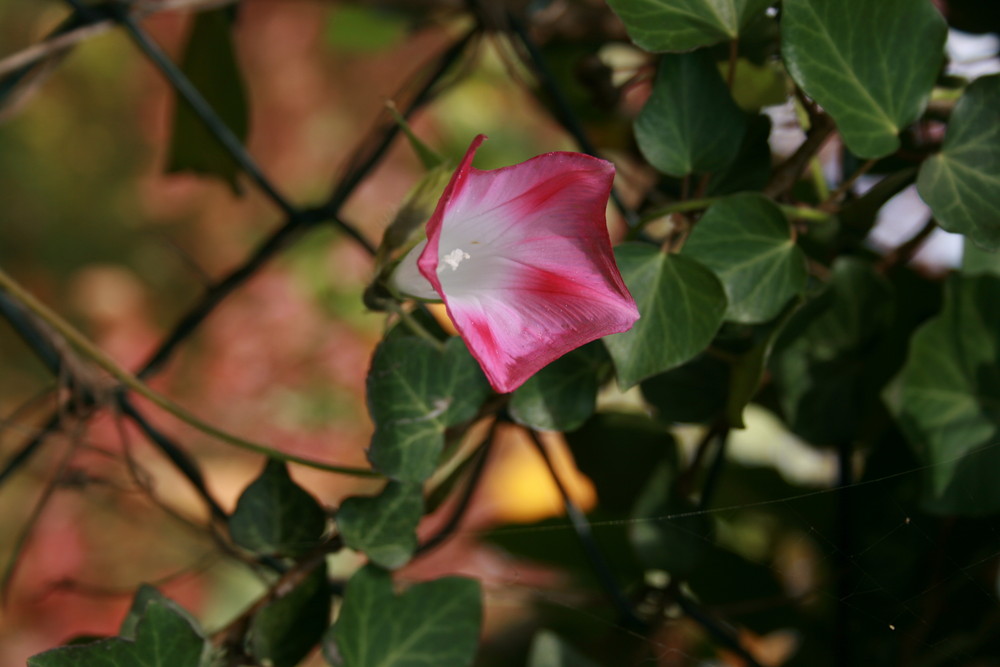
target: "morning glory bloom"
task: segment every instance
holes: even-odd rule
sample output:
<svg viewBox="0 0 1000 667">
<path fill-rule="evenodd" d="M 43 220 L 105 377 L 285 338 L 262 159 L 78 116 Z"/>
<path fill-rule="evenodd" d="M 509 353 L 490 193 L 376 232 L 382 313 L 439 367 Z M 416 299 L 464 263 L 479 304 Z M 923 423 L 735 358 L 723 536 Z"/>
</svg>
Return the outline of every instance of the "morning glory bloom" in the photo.
<svg viewBox="0 0 1000 667">
<path fill-rule="evenodd" d="M 595 339 L 630 329 L 640 315 L 615 263 L 606 226 L 605 211 L 615 171 L 612 163 L 579 153 L 551 152 L 509 167 L 485 171 L 471 167 L 475 152 L 486 136 L 478 135 L 444 191 L 426 227 L 427 237 L 405 256 L 393 274 L 394 289 L 412 297 L 443 301 L 453 323 L 496 391 L 503 393 L 513 391 L 541 368 L 562 355 Z"/>
</svg>

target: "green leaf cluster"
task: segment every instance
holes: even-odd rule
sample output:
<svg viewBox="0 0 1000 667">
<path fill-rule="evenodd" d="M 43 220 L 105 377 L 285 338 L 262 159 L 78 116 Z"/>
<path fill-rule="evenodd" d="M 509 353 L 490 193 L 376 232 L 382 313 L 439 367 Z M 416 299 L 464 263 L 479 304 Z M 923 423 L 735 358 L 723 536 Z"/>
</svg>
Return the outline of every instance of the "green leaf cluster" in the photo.
<svg viewBox="0 0 1000 667">
<path fill-rule="evenodd" d="M 270 458 L 228 515 L 218 509 L 210 530 L 228 554 L 260 576 L 268 591 L 229 625 L 209 637 L 193 616 L 151 587 L 140 588 L 118 636 L 57 648 L 30 658 L 29 667 L 115 667 L 238 664 L 296 667 L 319 648 L 328 664 L 349 667 L 461 667 L 473 664 L 578 667 L 656 662 L 658 632 L 676 641 L 675 616 L 702 630 L 692 659 L 718 662 L 725 649 L 748 661 L 740 638 L 794 630 L 802 639 L 787 664 L 828 664 L 828 647 L 848 636 L 840 663 L 906 664 L 913 646 L 968 647 L 969 664 L 987 664 L 1000 648 L 982 618 L 994 618 L 995 521 L 1000 505 L 1000 74 L 968 81 L 944 74 L 947 21 L 930 0 L 610 0 L 586 38 L 559 32 L 539 50 L 516 16 L 476 5 L 477 30 L 502 27 L 520 41 L 505 55 L 526 57 L 535 78 L 516 65 L 509 70 L 544 89 L 539 99 L 577 140 L 598 138 L 597 151 L 619 163 L 616 203 L 627 226 L 614 258 L 642 316 L 633 327 L 557 358 L 510 395 L 496 396 L 460 336 L 449 336 L 421 305 L 402 304 L 386 285 L 396 259 L 416 241 L 451 169 L 397 113 L 396 120 L 428 172 L 406 197 L 377 252 L 365 304 L 390 318 L 371 358 L 365 389 L 372 433 L 367 456 L 379 481 L 322 499 L 296 482 L 286 462 Z M 535 596 L 529 618 L 483 649 L 484 587 L 472 579 L 451 576 L 413 584 L 401 569 L 459 531 L 510 431 L 526 432 L 544 450 L 538 431 L 560 432 L 575 467 L 594 491 L 593 505 L 580 509 L 562 483 L 565 514 L 525 525 L 489 526 L 481 547 L 543 568 L 554 589 Z M 197 14 L 179 66 L 239 141 L 246 138 L 249 110 L 233 39 L 232 12 L 213 10 Z M 387 49 L 403 40 L 418 10 L 343 6 L 332 12 L 325 36 L 337 58 Z M 168 171 L 191 170 L 237 185 L 238 163 L 186 105 L 174 112 Z M 879 248 L 866 239 L 893 197 L 912 185 L 929 209 L 925 228 L 895 248 Z M 962 266 L 929 268 L 910 260 L 938 227 L 966 237 Z M 929 602 L 955 611 L 955 619 L 920 614 L 903 643 L 887 637 L 884 627 Z M 764 107 L 786 103 L 804 142 L 777 155 L 782 129 Z M 823 463 L 819 480 L 787 471 L 785 458 Z M 637 48 L 619 63 L 608 44 L 626 33 Z M 764 464 L 747 455 L 743 438 L 755 438 L 753 453 L 780 452 Z M 578 19 L 588 3 L 562 3 Z M 868 190 L 854 185 L 865 173 L 876 181 Z"/>
</svg>

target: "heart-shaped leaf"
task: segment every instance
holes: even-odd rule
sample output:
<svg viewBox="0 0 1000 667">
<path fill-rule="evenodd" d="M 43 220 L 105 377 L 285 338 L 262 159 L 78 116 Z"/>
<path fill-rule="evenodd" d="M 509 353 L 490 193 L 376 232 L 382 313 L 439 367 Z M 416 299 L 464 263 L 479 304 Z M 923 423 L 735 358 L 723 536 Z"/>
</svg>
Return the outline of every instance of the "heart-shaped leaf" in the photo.
<svg viewBox="0 0 1000 667">
<path fill-rule="evenodd" d="M 708 354 L 701 354 L 685 364 L 647 379 L 641 383 L 643 396 L 656 410 L 656 417 L 665 423 L 679 422 L 684 423 L 709 423 L 722 414 L 726 405 L 730 366 L 724 361 Z"/>
<path fill-rule="evenodd" d="M 917 184 L 919 194 L 931 208 L 940 226 L 950 231 L 965 234 L 983 248 L 994 250 L 1000 248 L 1000 75 L 978 78 L 967 89 L 953 110 L 941 152 L 923 162 Z"/>
<path fill-rule="evenodd" d="M 726 420 L 732 428 L 745 428 L 743 417 L 744 409 L 754 397 L 759 389 L 772 353 L 777 341 L 785 327 L 793 317 L 799 304 L 792 304 L 777 318 L 766 325 L 756 327 L 752 335 L 752 345 L 733 359 L 729 367 L 728 386 L 725 409 Z"/>
<path fill-rule="evenodd" d="M 593 414 L 600 381 L 601 368 L 608 363 L 606 353 L 599 343 L 595 342 L 571 352 L 545 367 L 514 392 L 509 405 L 510 414 L 515 421 L 538 430 L 570 431 L 576 429 Z"/>
<path fill-rule="evenodd" d="M 792 430 L 811 442 L 818 444 L 835 444 L 856 437 L 857 428 L 872 407 L 881 386 L 881 370 L 873 357 L 892 319 L 894 303 L 891 285 L 868 262 L 858 258 L 842 257 L 833 265 L 829 282 L 822 292 L 794 314 L 779 336 L 771 364 L 780 400 Z M 830 411 L 829 405 L 836 405 L 838 410 Z"/>
<path fill-rule="evenodd" d="M 665 426 L 644 415 L 602 412 L 596 414 L 579 429 L 565 435 L 577 466 L 593 482 L 598 498 L 599 508 L 603 511 L 621 516 L 629 512 L 649 476 L 663 461 L 676 466 L 677 444 Z"/>
<path fill-rule="evenodd" d="M 608 4 L 622 20 L 629 35 L 636 44 L 646 50 L 654 52 L 673 51 L 687 51 L 721 42 L 738 39 L 742 27 L 771 4 L 772 0 L 608 0 Z"/>
<path fill-rule="evenodd" d="M 141 584 L 136 592 L 129 610 L 119 629 L 119 637 L 134 640 L 139 622 L 143 618 L 150 603 L 155 602 L 166 607 L 174 613 L 187 620 L 190 625 L 195 628 L 199 627 L 197 620 L 186 610 L 178 604 L 164 595 L 156 588 L 147 584 Z"/>
<path fill-rule="evenodd" d="M 726 319 L 742 323 L 760 323 L 773 319 L 789 300 L 804 288 L 807 277 L 805 256 L 793 240 L 791 226 L 782 211 L 770 200 L 761 195 L 746 193 L 728 197 L 712 205 L 698 222 L 683 249 L 683 254 L 694 258 L 715 272 L 722 282 L 729 301 Z"/>
<path fill-rule="evenodd" d="M 236 61 L 231 32 L 232 28 L 229 10 L 217 9 L 210 11 L 200 12 L 196 15 L 190 37 L 181 62 L 181 68 L 206 100 L 238 139 L 245 141 L 248 129 L 248 104 L 241 73 Z M 240 193 L 236 179 L 241 168 L 205 126 L 203 122 L 189 107 L 185 101 L 178 99 L 175 107 L 168 173 L 189 170 L 201 174 L 218 176 L 228 182 L 234 191 Z"/>
<path fill-rule="evenodd" d="M 434 472 L 444 444 L 444 431 L 448 427 L 471 419 L 490 392 L 490 388 L 480 368 L 459 338 L 449 338 L 442 352 L 429 341 L 408 335 L 383 341 L 375 352 L 367 382 L 368 407 L 376 428 L 368 455 L 373 466 L 382 473 L 401 481 L 422 482 Z"/>
<path fill-rule="evenodd" d="M 154 597 L 148 600 L 144 610 L 134 627 L 134 639 L 116 637 L 87 644 L 61 647 L 35 656 L 28 660 L 28 667 L 176 667 L 181 664 L 193 667 L 207 667 L 210 659 L 210 645 L 201 632 L 186 615 L 180 613 L 162 600 Z"/>
<path fill-rule="evenodd" d="M 709 515 L 696 512 L 694 505 L 685 499 L 676 498 L 673 488 L 677 472 L 676 466 L 661 464 L 642 491 L 634 507 L 629 525 L 629 538 L 641 563 L 648 569 L 664 570 L 675 576 L 685 577 L 699 566 L 712 544 L 714 526 Z"/>
<path fill-rule="evenodd" d="M 346 667 L 464 667 L 472 663 L 476 651 L 481 622 L 480 588 L 478 582 L 469 579 L 452 577 L 416 584 L 400 595 L 394 595 L 390 574 L 370 564 L 355 573 L 348 583 L 339 616 L 327 635 L 326 654 L 330 664 Z"/>
<path fill-rule="evenodd" d="M 989 273 L 1000 275 L 1000 252 L 984 250 L 966 237 L 964 243 L 961 269 L 963 274 L 970 275 L 985 273 Z"/>
<path fill-rule="evenodd" d="M 327 514 L 314 498 L 292 480 L 284 462 L 269 460 L 260 476 L 244 490 L 229 521 L 229 530 L 234 541 L 241 546 L 257 553 L 293 556 L 306 552 L 319 544 L 327 526 Z"/>
<path fill-rule="evenodd" d="M 925 464 L 925 496 L 932 511 L 982 516 L 1000 511 L 1000 487 L 997 483 L 997 472 L 1000 468 L 1000 450 L 995 445 L 1000 434 L 1000 307 L 1000 277 L 987 274 L 971 277 L 954 278 L 948 285 L 943 312 L 919 329 L 912 339 L 906 364 L 899 377 L 897 418 L 905 434 Z"/>
<path fill-rule="evenodd" d="M 735 104 L 710 55 L 700 51 L 686 54 L 666 55 L 661 58 L 652 93 L 636 120 L 634 129 L 639 148 L 650 163 L 660 171 L 671 176 L 682 177 L 692 173 L 705 173 L 722 171 L 731 164 L 739 152 L 747 124 L 747 115 Z"/>
<path fill-rule="evenodd" d="M 322 563 L 285 595 L 269 603 L 253 616 L 249 634 L 249 653 L 263 664 L 275 667 L 296 667 L 320 642 L 328 626 L 332 599 L 332 594 L 328 580 L 326 562 Z"/>
<path fill-rule="evenodd" d="M 898 132 L 918 119 L 924 109 L 943 61 L 943 49 L 947 31 L 945 21 L 928 0 L 784 0 L 781 21 L 782 51 L 786 67 L 797 84 L 833 117 L 848 148 L 862 158 L 878 158 L 895 152 L 899 146 Z"/>
<path fill-rule="evenodd" d="M 348 547 L 365 553 L 372 562 L 389 569 L 395 569 L 407 563 L 418 545 L 416 528 L 422 516 L 424 507 L 421 484 L 417 483 L 402 483 L 390 481 L 379 495 L 371 497 L 351 497 L 344 500 L 337 514 L 337 523 L 345 543 Z"/>
<path fill-rule="evenodd" d="M 626 244 L 616 248 L 616 258 L 624 279 L 638 306 L 641 317 L 630 331 L 609 336 L 604 339 L 614 361 L 621 387 L 627 388 L 646 378 L 684 363 L 706 348 L 721 325 L 727 304 L 724 289 L 712 271 L 689 257 L 661 253 L 656 247 L 643 244 Z"/>
<path fill-rule="evenodd" d="M 726 169 L 711 174 L 706 191 L 706 195 L 717 196 L 747 191 L 760 191 L 768 184 L 772 169 L 772 158 L 769 140 L 772 124 L 769 117 L 763 113 L 750 118 L 739 150 L 736 156 Z"/>
</svg>

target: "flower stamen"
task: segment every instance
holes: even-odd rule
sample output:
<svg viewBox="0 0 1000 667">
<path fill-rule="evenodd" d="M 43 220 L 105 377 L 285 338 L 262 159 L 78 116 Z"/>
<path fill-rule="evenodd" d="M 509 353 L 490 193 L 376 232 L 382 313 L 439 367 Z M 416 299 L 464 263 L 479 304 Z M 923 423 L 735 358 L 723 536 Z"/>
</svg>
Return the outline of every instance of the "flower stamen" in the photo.
<svg viewBox="0 0 1000 667">
<path fill-rule="evenodd" d="M 451 267 L 452 271 L 456 271 L 461 263 L 463 261 L 471 258 L 470 254 L 464 251 L 460 248 L 456 248 L 449 253 L 441 257 L 441 261 Z M 444 267 L 439 265 L 438 271 L 442 270 Z"/>
</svg>

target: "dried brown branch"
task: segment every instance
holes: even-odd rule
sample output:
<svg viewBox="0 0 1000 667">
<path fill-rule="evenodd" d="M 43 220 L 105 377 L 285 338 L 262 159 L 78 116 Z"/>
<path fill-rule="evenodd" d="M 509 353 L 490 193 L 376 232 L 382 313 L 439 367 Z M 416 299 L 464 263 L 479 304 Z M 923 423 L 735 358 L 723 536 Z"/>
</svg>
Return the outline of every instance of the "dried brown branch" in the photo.
<svg viewBox="0 0 1000 667">
<path fill-rule="evenodd" d="M 102 34 L 115 27 L 115 21 L 109 18 L 104 18 L 57 35 L 0 59 L 0 76 L 61 54 L 78 44 Z M 133 3 L 133 16 L 139 20 L 160 12 L 187 9 L 202 11 L 234 3 L 236 0 L 147 0 Z"/>
<path fill-rule="evenodd" d="M 813 126 L 807 134 L 805 142 L 784 162 L 776 167 L 769 182 L 763 191 L 766 196 L 773 198 L 777 198 L 790 190 L 798 180 L 809 163 L 819 151 L 836 128 L 831 118 L 825 115 L 818 115 Z"/>
</svg>

